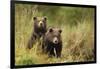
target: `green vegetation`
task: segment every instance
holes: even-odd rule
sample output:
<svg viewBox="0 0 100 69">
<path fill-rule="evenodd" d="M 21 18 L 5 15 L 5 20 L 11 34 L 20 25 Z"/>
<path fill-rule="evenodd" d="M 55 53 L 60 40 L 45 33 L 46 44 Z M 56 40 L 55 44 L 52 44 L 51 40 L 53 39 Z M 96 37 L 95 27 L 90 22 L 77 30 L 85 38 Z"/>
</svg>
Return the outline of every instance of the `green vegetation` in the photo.
<svg viewBox="0 0 100 69">
<path fill-rule="evenodd" d="M 56 63 L 73 62 L 91 61 L 94 61 L 94 9 L 92 8 L 70 7 L 66 7 L 60 6 L 62 7 L 56 6 L 52 6 L 38 5 L 20 4 L 16 4 L 15 7 L 15 64 L 18 65 L 23 65 L 40 64 L 45 64 Z M 31 50 L 27 50 L 25 49 L 27 45 L 29 39 L 32 33 L 33 27 L 33 20 L 32 20 L 34 16 L 38 16 L 41 17 L 45 16 L 49 19 L 47 19 L 47 23 L 48 27 L 51 26 L 56 26 L 60 27 L 63 31 L 62 32 L 62 39 L 63 43 L 62 56 L 61 58 L 54 58 L 56 57 L 48 58 L 49 57 L 45 54 L 41 53 L 41 45 L 39 45 L 39 41 L 36 42 Z"/>
</svg>

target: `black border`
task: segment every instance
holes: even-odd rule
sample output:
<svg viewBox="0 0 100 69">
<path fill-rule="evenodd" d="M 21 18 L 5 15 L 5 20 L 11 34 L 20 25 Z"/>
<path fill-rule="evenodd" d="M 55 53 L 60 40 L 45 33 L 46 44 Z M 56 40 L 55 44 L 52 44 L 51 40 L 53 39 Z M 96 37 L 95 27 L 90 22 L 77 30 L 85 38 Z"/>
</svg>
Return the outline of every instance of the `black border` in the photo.
<svg viewBox="0 0 100 69">
<path fill-rule="evenodd" d="M 11 55 L 10 60 L 10 68 L 22 68 L 37 67 L 52 66 L 68 65 L 72 65 L 83 64 L 88 64 L 92 63 L 90 64 L 98 62 L 97 61 L 96 57 L 97 59 L 96 54 L 96 14 L 97 10 L 96 12 L 97 8 L 96 10 L 96 5 L 87 5 L 73 4 L 69 4 L 55 3 L 41 2 L 27 1 L 11 1 L 10 4 L 11 5 L 10 9 L 11 13 L 10 11 L 11 16 L 10 14 L 10 19 L 11 23 L 10 24 L 10 43 L 11 47 L 10 45 L 11 52 L 10 50 Z M 94 24 L 95 22 L 94 27 L 94 44 L 95 48 L 94 46 L 95 51 L 94 52 L 95 56 L 94 57 L 94 61 L 79 62 L 75 62 L 61 63 L 47 64 L 43 64 L 29 65 L 20 65 L 22 66 L 18 65 L 20 66 L 15 66 L 15 5 L 16 3 L 19 4 L 17 3 L 22 4 L 32 4 L 47 5 L 60 6 L 64 6 L 77 7 L 90 8 L 94 8 L 95 10 L 95 15 L 94 13 L 95 18 L 94 22 L 95 20 Z"/>
</svg>

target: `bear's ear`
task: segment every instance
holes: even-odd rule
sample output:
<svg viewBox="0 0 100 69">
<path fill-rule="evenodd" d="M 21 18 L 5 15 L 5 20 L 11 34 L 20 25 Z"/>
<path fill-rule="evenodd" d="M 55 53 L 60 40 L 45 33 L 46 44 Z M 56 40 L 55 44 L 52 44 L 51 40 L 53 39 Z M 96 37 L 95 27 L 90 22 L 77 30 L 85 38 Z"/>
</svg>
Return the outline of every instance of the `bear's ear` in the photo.
<svg viewBox="0 0 100 69">
<path fill-rule="evenodd" d="M 51 28 L 50 27 L 49 32 L 53 32 L 53 29 Z"/>
<path fill-rule="evenodd" d="M 61 33 L 62 31 L 60 28 L 59 32 Z"/>
<path fill-rule="evenodd" d="M 33 17 L 33 20 L 37 20 L 37 17 Z"/>
<path fill-rule="evenodd" d="M 43 19 L 46 21 L 47 19 L 47 17 L 45 15 Z"/>
</svg>

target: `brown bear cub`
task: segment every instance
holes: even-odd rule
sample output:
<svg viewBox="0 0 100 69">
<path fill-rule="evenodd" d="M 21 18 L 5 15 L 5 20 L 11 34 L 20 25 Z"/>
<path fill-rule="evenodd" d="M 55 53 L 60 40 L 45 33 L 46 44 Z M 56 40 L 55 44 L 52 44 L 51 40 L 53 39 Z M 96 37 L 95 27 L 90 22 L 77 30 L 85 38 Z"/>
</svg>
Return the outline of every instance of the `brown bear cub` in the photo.
<svg viewBox="0 0 100 69">
<path fill-rule="evenodd" d="M 46 32 L 47 29 L 46 28 L 47 24 L 46 26 L 47 20 L 47 18 L 45 17 L 40 17 L 42 18 L 38 17 L 34 17 L 33 20 L 34 25 L 33 26 L 33 30 L 30 40 L 29 39 L 27 48 L 30 49 L 32 48 L 33 44 L 36 40 L 41 38 Z"/>
<path fill-rule="evenodd" d="M 54 56 L 58 57 L 56 58 L 61 57 L 62 45 L 62 41 L 61 34 L 62 30 L 56 27 L 51 27 L 51 29 L 50 27 L 44 36 L 43 39 L 42 49 L 44 53 L 47 53 L 49 57 Z"/>
</svg>

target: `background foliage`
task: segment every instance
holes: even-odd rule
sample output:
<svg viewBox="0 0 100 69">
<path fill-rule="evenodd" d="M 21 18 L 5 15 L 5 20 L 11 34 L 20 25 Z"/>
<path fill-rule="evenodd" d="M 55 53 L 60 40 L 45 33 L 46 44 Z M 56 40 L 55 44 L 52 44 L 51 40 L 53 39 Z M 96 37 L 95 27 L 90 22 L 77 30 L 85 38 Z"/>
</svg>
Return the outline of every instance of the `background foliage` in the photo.
<svg viewBox="0 0 100 69">
<path fill-rule="evenodd" d="M 18 65 L 23 65 L 40 64 L 58 63 L 71 62 L 77 62 L 90 61 L 94 61 L 94 8 L 90 8 L 74 7 L 55 6 L 48 5 L 38 5 L 30 4 L 32 5 L 26 4 L 16 4 L 15 7 L 15 64 Z M 46 16 L 47 18 L 47 23 L 48 27 L 51 26 L 55 26 L 59 27 L 63 30 L 62 34 L 62 38 L 63 44 L 62 54 L 61 58 L 54 58 L 56 57 L 48 58 L 49 57 L 45 54 L 41 53 L 41 46 L 39 45 L 39 41 L 36 42 L 36 44 L 34 44 L 33 48 L 29 51 L 25 49 L 27 45 L 29 39 L 32 33 L 33 27 L 33 18 L 34 16 L 38 16 L 41 17 Z"/>
</svg>

